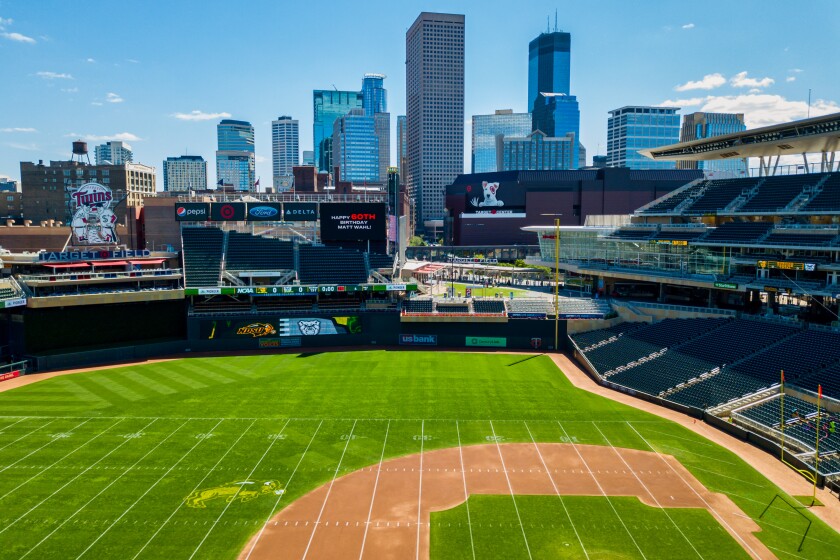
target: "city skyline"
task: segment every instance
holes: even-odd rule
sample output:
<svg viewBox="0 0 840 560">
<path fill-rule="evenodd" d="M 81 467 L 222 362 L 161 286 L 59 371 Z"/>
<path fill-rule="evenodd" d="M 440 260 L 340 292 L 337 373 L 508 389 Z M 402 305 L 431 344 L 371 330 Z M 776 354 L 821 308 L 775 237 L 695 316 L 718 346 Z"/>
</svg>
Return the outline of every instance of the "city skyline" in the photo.
<svg viewBox="0 0 840 560">
<path fill-rule="evenodd" d="M 80 12 L 56 2 L 50 10 L 18 1 L 0 3 L 0 48 L 6 85 L 0 93 L 0 106 L 16 108 L 0 116 L 0 174 L 20 180 L 19 161 L 69 159 L 71 141 L 81 137 L 93 147 L 112 139 L 131 143 L 137 162 L 156 167 L 159 187 L 162 183 L 162 162 L 167 157 L 188 153 L 214 160 L 216 126 L 223 117 L 250 121 L 256 126 L 256 175 L 263 186 L 271 184 L 271 120 L 285 113 L 300 121 L 300 148 L 312 146 L 311 97 L 315 88 L 357 89 L 360 76 L 373 71 L 388 75 L 390 114 L 405 115 L 405 31 L 422 10 L 466 14 L 465 114 L 465 170 L 469 170 L 470 118 L 504 108 L 526 112 L 529 41 L 546 30 L 546 15 L 553 31 L 555 8 L 559 10 L 558 28 L 573 35 L 571 66 L 573 89 L 581 105 L 581 142 L 591 156 L 606 153 L 607 112 L 620 106 L 676 103 L 682 116 L 696 111 L 744 113 L 748 128 L 806 117 L 808 89 L 813 89 L 811 116 L 840 110 L 838 81 L 819 61 L 840 29 L 837 17 L 814 18 L 810 13 L 839 14 L 834 2 L 813 2 L 813 12 L 761 17 L 774 11 L 766 2 L 714 3 L 700 15 L 675 2 L 664 2 L 661 9 L 640 14 L 619 2 L 601 2 L 598 10 L 578 2 L 528 2 L 528 9 L 516 13 L 476 7 L 467 2 L 425 2 L 406 6 L 372 2 L 385 10 L 373 9 L 347 17 L 358 24 L 365 17 L 382 32 L 340 49 L 332 38 L 345 22 L 324 21 L 308 7 L 256 3 L 247 13 L 234 14 L 213 3 L 198 13 L 186 6 L 166 5 L 172 16 L 159 21 L 155 32 L 163 41 L 148 42 L 149 24 L 142 22 L 119 31 L 107 22 L 129 13 L 126 5 Z M 194 29 L 210 29 L 223 20 L 249 29 L 249 39 L 232 49 L 210 33 L 182 33 L 176 23 L 190 17 Z M 266 50 L 271 22 L 280 14 L 299 23 Z M 273 69 L 269 63 L 279 52 L 284 58 L 283 71 Z M 188 66 L 171 51 L 197 55 Z M 98 33 L 78 35 L 67 30 L 95 28 Z M 320 42 L 310 38 L 313 25 L 322 30 Z M 398 164 L 393 141 L 390 164 Z M 391 119 L 391 134 L 396 138 L 396 118 Z"/>
</svg>

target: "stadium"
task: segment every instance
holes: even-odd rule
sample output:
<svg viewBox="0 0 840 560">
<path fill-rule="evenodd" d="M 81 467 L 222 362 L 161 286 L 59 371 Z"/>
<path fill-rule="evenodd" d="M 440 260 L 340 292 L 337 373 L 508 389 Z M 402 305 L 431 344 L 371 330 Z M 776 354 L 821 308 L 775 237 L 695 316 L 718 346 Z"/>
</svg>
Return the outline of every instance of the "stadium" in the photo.
<svg viewBox="0 0 840 560">
<path fill-rule="evenodd" d="M 87 219 L 60 250 L 4 251 L 1 288 L 4 368 L 0 374 L 0 558 L 828 558 L 840 555 L 840 323 L 838 317 L 840 254 L 840 172 L 836 168 L 840 114 L 662 148 L 648 155 L 655 159 L 759 158 L 757 176 L 693 178 L 628 214 L 574 225 L 521 224 L 534 211 L 490 218 L 486 222 L 512 220 L 538 247 L 526 254 L 501 246 L 430 247 L 414 254 L 406 245 L 407 219 L 386 193 L 237 195 L 196 193 L 148 203 L 137 231 L 158 243 L 120 244 L 110 218 L 111 191 L 98 184 L 72 198 Z M 803 153 L 803 166 L 779 174 L 779 156 Z M 822 161 L 812 166 L 805 155 L 818 153 Z"/>
</svg>

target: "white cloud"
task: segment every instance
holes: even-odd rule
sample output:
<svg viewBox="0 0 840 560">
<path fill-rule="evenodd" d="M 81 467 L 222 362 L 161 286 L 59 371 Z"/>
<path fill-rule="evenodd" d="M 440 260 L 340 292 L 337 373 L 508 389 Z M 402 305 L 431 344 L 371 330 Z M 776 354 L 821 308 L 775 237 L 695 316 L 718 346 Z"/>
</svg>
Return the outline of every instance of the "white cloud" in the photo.
<svg viewBox="0 0 840 560">
<path fill-rule="evenodd" d="M 803 71 L 802 69 L 798 68 L 791 68 L 793 69 L 789 69 L 788 72 L 793 73 L 802 73 Z"/>
<path fill-rule="evenodd" d="M 255 155 L 255 162 L 258 163 L 263 163 L 269 160 L 265 157 L 260 155 Z"/>
<path fill-rule="evenodd" d="M 762 92 L 762 90 L 758 88 L 753 88 L 749 90 L 748 93 L 753 94 L 757 94 Z"/>
<path fill-rule="evenodd" d="M 693 90 L 710 90 L 722 86 L 727 82 L 725 78 L 721 73 L 706 74 L 700 81 L 689 81 L 684 84 L 676 86 L 674 89 L 679 92 Z"/>
<path fill-rule="evenodd" d="M 794 76 L 790 76 L 786 78 L 786 82 L 792 82 L 796 81 L 796 77 Z"/>
<path fill-rule="evenodd" d="M 96 63 L 96 60 L 93 58 L 88 58 L 87 57 L 86 62 L 91 63 Z"/>
<path fill-rule="evenodd" d="M 94 101 L 90 103 L 92 104 L 90 105 L 95 106 L 102 106 L 103 104 L 102 102 Z"/>
<path fill-rule="evenodd" d="M 692 29 L 696 26 L 695 25 L 694 23 L 690 23 L 682 25 L 682 29 Z"/>
<path fill-rule="evenodd" d="M 23 144 L 19 143 L 10 142 L 5 144 L 5 146 L 15 149 L 29 151 L 40 151 L 40 147 L 34 143 Z"/>
<path fill-rule="evenodd" d="M 139 60 L 128 58 L 130 59 L 126 59 L 128 63 L 139 64 L 140 62 Z"/>
<path fill-rule="evenodd" d="M 13 19 L 9 18 L 10 19 L 5 19 L 1 17 L 0 18 L 0 30 L 6 29 L 5 28 L 5 26 L 10 25 L 13 23 Z"/>
<path fill-rule="evenodd" d="M 733 96 L 709 96 L 701 110 L 710 112 L 741 113 L 745 114 L 745 122 L 749 128 L 765 126 L 806 118 L 808 114 L 808 106 L 807 101 L 789 100 L 780 95 L 762 94 L 750 94 Z M 833 101 L 820 99 L 812 103 L 810 113 L 811 117 L 840 112 L 840 105 Z"/>
<path fill-rule="evenodd" d="M 13 133 L 32 133 L 37 132 L 37 129 L 29 127 L 8 127 L 0 129 L 0 132 Z"/>
<path fill-rule="evenodd" d="M 106 101 L 110 103 L 122 103 L 124 100 L 121 96 L 115 93 L 111 92 L 109 92 L 106 97 Z"/>
<path fill-rule="evenodd" d="M 198 110 L 194 110 L 189 113 L 174 113 L 172 116 L 177 119 L 187 121 L 203 121 L 230 118 L 232 115 L 226 112 L 211 113 L 207 113 Z"/>
<path fill-rule="evenodd" d="M 775 80 L 769 77 L 766 77 L 759 79 L 747 77 L 747 71 L 743 71 L 730 78 L 730 84 L 734 87 L 765 88 L 775 83 Z"/>
<path fill-rule="evenodd" d="M 30 44 L 35 44 L 36 42 L 34 38 L 15 32 L 1 32 L 0 36 L 8 40 Z"/>
<path fill-rule="evenodd" d="M 58 79 L 66 79 L 70 80 L 74 79 L 73 76 L 67 73 L 59 73 L 48 71 L 41 71 L 36 73 L 37 76 L 47 80 Z"/>
<path fill-rule="evenodd" d="M 61 88 L 61 91 L 67 93 L 76 93 L 80 90 L 79 89 L 78 87 L 74 87 L 70 88 Z"/>
<path fill-rule="evenodd" d="M 123 132 L 111 135 L 105 135 L 79 134 L 74 132 L 65 135 L 65 137 L 72 138 L 81 139 L 92 142 L 117 141 L 131 142 L 142 141 L 142 138 L 139 137 L 132 133 L 127 132 Z"/>
<path fill-rule="evenodd" d="M 705 102 L 706 98 L 704 97 L 697 97 L 693 98 L 679 99 L 670 100 L 666 100 L 659 104 L 659 106 L 664 107 L 679 107 L 681 108 L 686 107 L 697 106 Z"/>
</svg>

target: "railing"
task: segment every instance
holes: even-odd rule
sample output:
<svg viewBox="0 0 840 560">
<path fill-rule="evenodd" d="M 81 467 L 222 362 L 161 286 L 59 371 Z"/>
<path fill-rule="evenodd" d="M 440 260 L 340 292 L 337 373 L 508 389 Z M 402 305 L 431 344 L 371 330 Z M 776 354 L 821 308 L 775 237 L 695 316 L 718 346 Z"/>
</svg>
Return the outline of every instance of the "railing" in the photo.
<svg viewBox="0 0 840 560">
<path fill-rule="evenodd" d="M 236 193 L 215 193 L 211 195 L 203 195 L 199 194 L 192 196 L 184 194 L 178 196 L 178 202 L 205 202 L 208 198 L 212 202 L 240 202 L 244 196 L 255 198 L 260 202 L 320 202 L 324 203 L 335 202 L 382 202 L 386 200 L 388 195 L 384 192 L 343 194 L 309 193 L 278 193 L 274 194 L 243 192 Z"/>
<path fill-rule="evenodd" d="M 39 275 L 19 275 L 18 278 L 24 282 L 33 281 L 49 281 L 107 279 L 132 278 L 140 279 L 147 278 L 152 278 L 156 276 L 163 276 L 182 275 L 182 269 L 152 269 L 148 270 L 142 270 L 111 272 L 89 272 L 63 273 Z"/>
<path fill-rule="evenodd" d="M 658 309 L 700 313 L 717 314 L 736 316 L 737 314 L 735 310 L 708 308 L 667 304 L 663 304 L 651 302 L 633 301 L 627 302 L 628 303 L 635 307 L 645 307 Z M 621 304 L 617 301 L 613 303 Z"/>
</svg>

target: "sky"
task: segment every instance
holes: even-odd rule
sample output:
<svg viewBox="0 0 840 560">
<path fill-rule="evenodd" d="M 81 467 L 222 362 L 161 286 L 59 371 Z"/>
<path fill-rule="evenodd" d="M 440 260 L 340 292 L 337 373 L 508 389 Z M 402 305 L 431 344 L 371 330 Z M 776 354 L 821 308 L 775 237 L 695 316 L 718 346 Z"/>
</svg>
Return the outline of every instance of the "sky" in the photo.
<svg viewBox="0 0 840 560">
<path fill-rule="evenodd" d="M 632 1 L 621 0 L 414 1 L 220 1 L 152 0 L 127 2 L 37 0 L 0 0 L 0 175 L 20 179 L 20 161 L 69 160 L 72 139 L 87 139 L 93 159 L 93 146 L 110 139 L 127 141 L 133 148 L 135 161 L 156 167 L 158 190 L 162 190 L 162 161 L 169 156 L 197 153 L 208 161 L 208 183 L 215 184 L 216 125 L 221 118 L 249 120 L 256 128 L 257 175 L 263 186 L 272 184 L 270 122 L 283 114 L 300 120 L 300 150 L 312 150 L 312 89 L 359 90 L 364 72 L 385 73 L 394 152 L 396 116 L 405 113 L 405 32 L 421 11 L 465 13 L 465 171 L 469 171 L 471 115 L 492 113 L 496 108 L 526 112 L 528 43 L 557 20 L 559 29 L 572 34 L 571 93 L 577 96 L 581 112 L 581 138 L 589 157 L 605 153 L 608 110 L 628 105 L 665 105 L 682 107 L 681 115 L 695 111 L 744 112 L 748 128 L 806 118 L 811 89 L 810 116 L 840 111 L 840 77 L 836 39 L 840 36 L 840 0 L 813 0 L 803 4 L 776 0 Z"/>
</svg>

